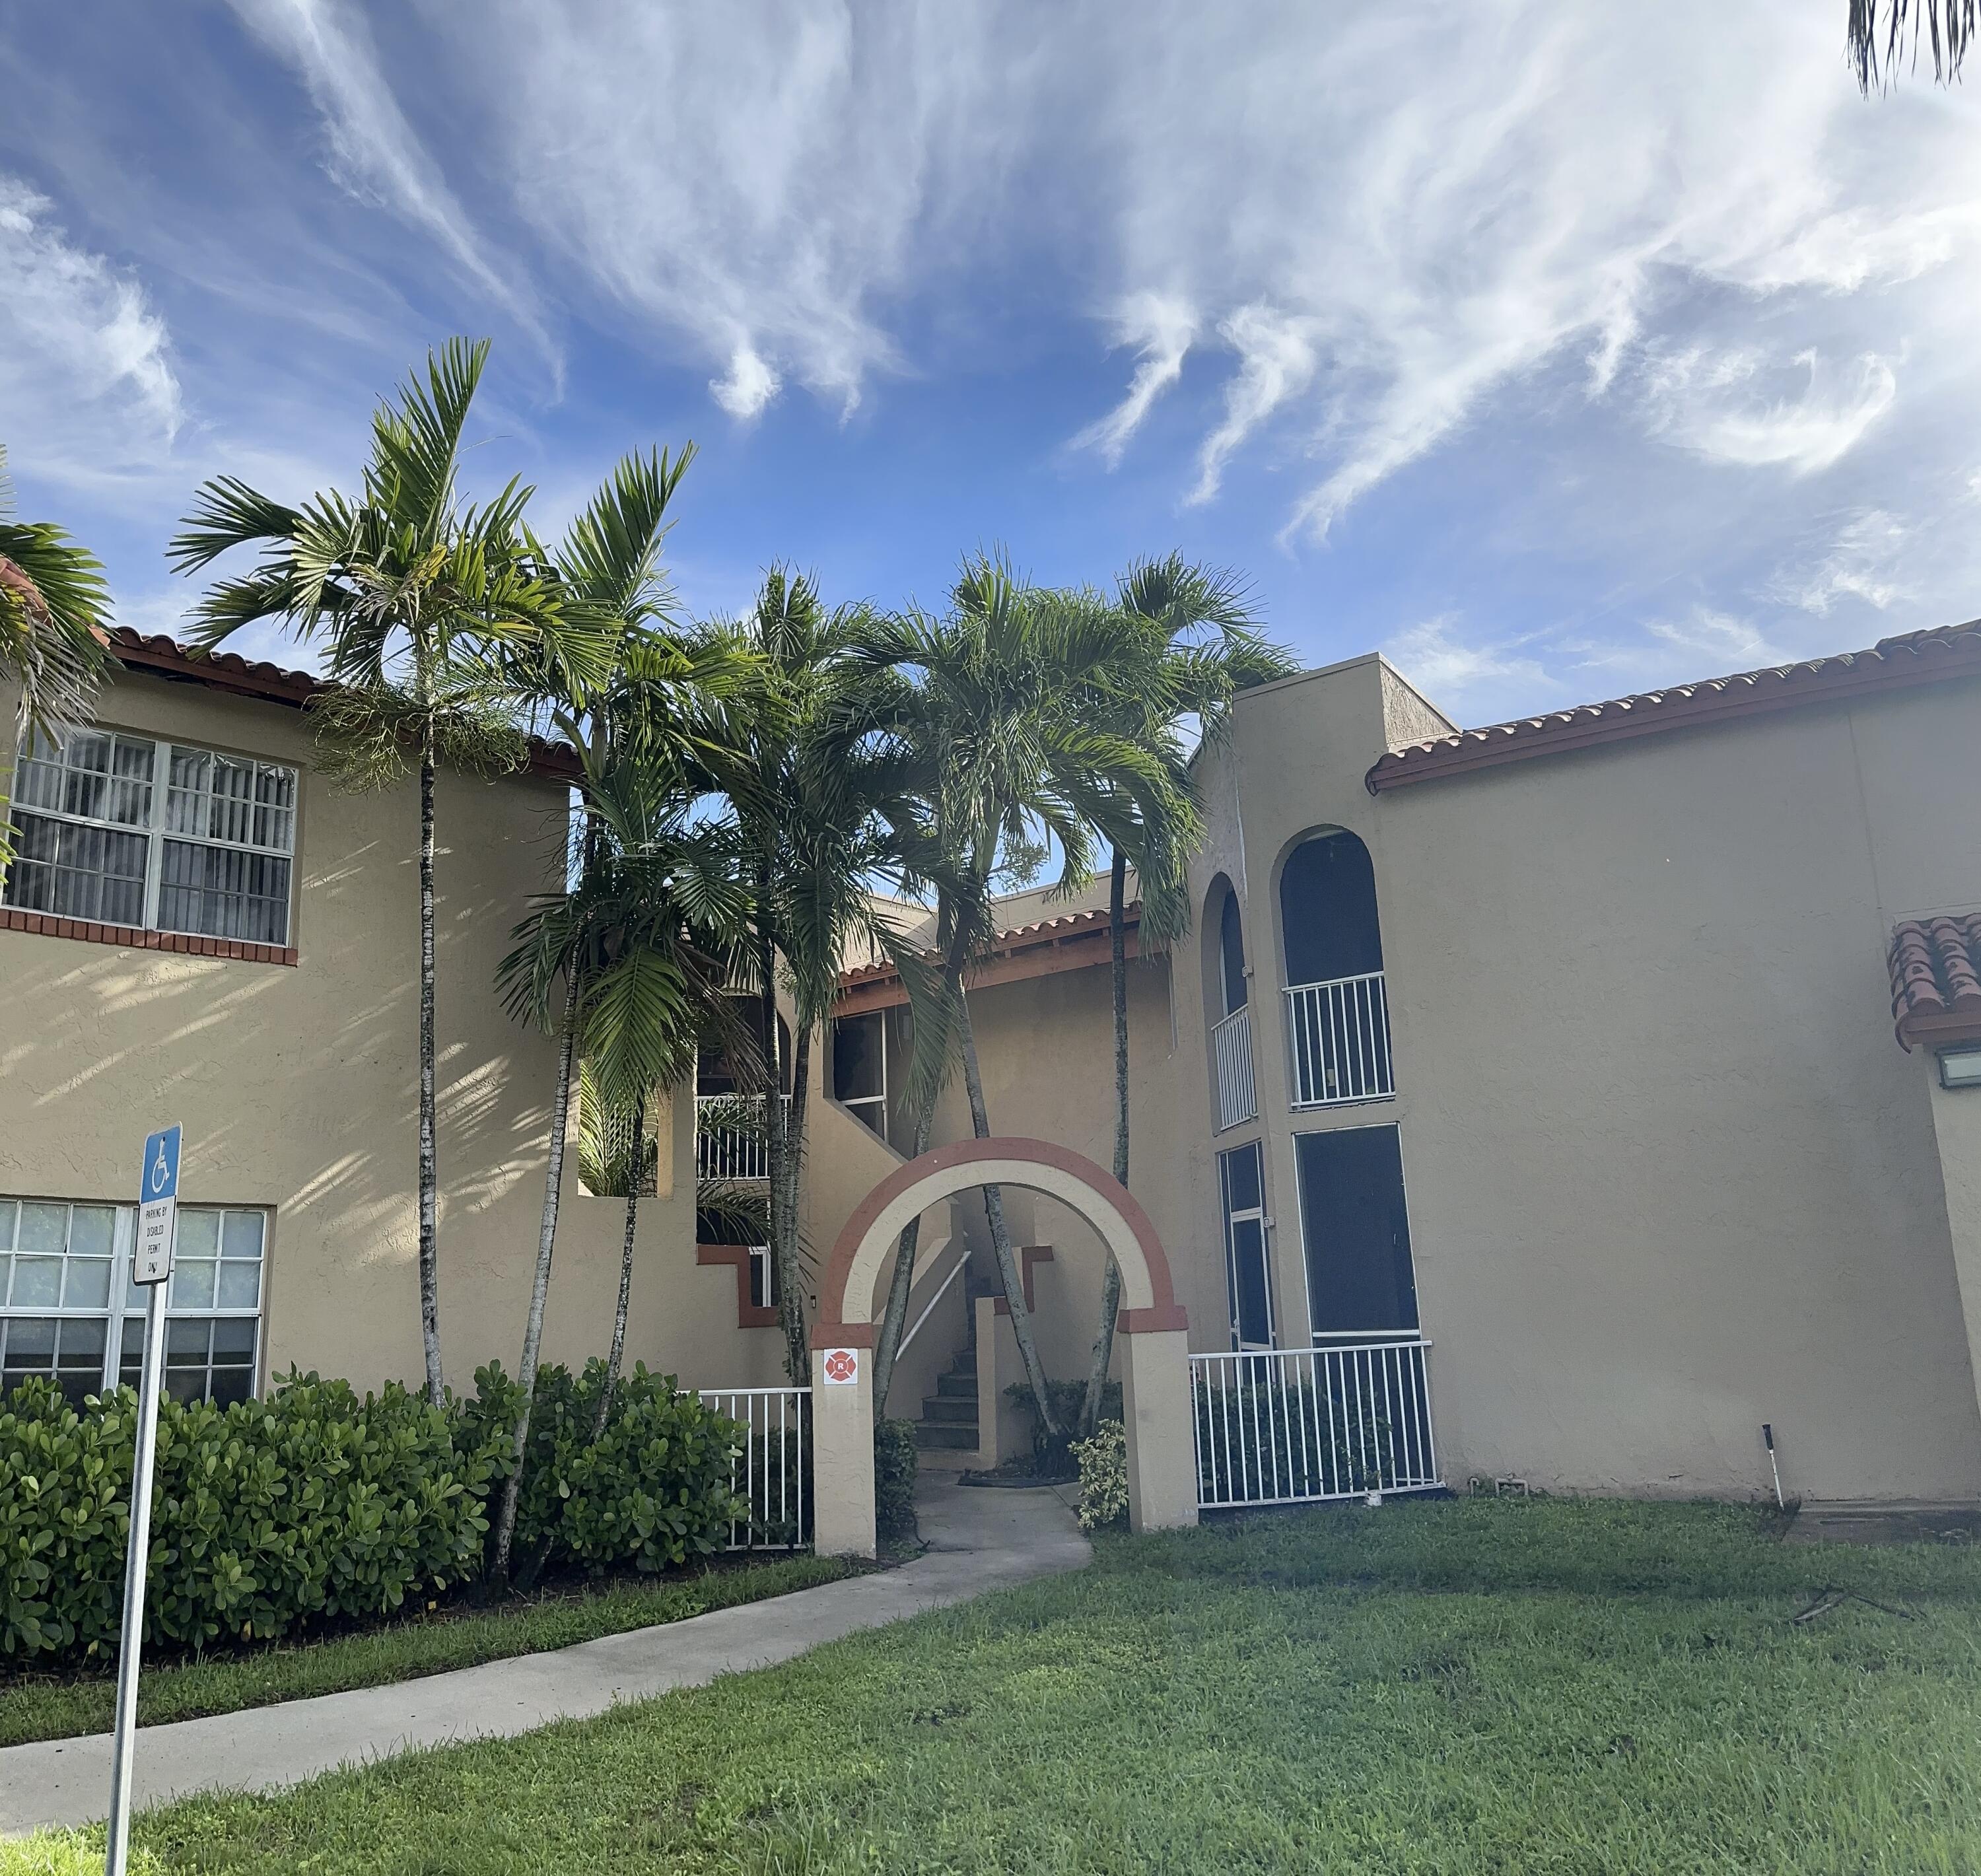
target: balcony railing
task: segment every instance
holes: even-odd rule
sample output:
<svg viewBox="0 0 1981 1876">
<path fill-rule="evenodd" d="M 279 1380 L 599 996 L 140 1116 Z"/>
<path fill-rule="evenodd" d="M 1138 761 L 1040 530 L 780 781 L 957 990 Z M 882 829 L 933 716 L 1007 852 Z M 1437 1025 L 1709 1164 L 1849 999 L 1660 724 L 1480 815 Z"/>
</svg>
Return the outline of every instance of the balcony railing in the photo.
<svg viewBox="0 0 1981 1876">
<path fill-rule="evenodd" d="M 1286 993 L 1295 1108 L 1389 1098 L 1395 1092 L 1384 976 L 1380 972 L 1287 988 Z"/>
<path fill-rule="evenodd" d="M 699 1179 L 735 1181 L 768 1179 L 768 1151 L 763 1096 L 726 1093 L 697 1095 L 696 1172 Z M 780 1098 L 788 1104 L 788 1095 Z"/>
<path fill-rule="evenodd" d="M 1220 1131 L 1256 1118 L 1257 1111 L 1252 1056 L 1249 1008 L 1242 1008 L 1224 1017 L 1211 1031 L 1217 1083 Z"/>
<path fill-rule="evenodd" d="M 1433 1439 L 1428 1390 L 1427 1343 L 1413 1334 L 1347 1345 L 1282 1350 L 1192 1355 L 1190 1358 L 1200 1508 L 1206 1508 L 1317 1501 L 1380 1493 L 1434 1490 L 1440 1482 Z"/>
</svg>

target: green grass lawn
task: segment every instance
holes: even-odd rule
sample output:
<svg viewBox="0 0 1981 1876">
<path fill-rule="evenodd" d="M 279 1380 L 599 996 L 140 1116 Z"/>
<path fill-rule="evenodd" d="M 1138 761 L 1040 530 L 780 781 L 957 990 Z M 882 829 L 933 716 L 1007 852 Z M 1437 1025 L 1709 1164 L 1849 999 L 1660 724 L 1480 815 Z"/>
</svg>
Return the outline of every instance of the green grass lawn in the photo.
<svg viewBox="0 0 1981 1876">
<path fill-rule="evenodd" d="M 852 1568 L 843 1561 L 800 1555 L 653 1578 L 624 1578 L 577 1589 L 563 1589 L 481 1610 L 463 1601 L 371 1631 L 214 1654 L 204 1659 L 147 1664 L 139 1684 L 140 1726 L 239 1711 L 277 1701 L 369 1687 L 622 1633 L 837 1580 Z M 77 1676 L 0 1675 L 0 1746 L 108 1731 L 114 1723 L 115 1674 Z"/>
<path fill-rule="evenodd" d="M 375 1876 L 519 1876 L 524 1871 L 1504 1872 L 1506 1876 L 1953 1871 L 1981 1870 L 1981 1554 L 1950 1546 L 1875 1551 L 1781 1545 L 1756 1514 L 1726 1508 L 1533 1501 L 1409 1504 L 1337 1510 L 1102 1545 L 1094 1568 L 831 1645 L 799 1661 L 508 1741 L 442 1750 L 329 1778 L 283 1798 L 193 1801 L 139 1821 L 148 1871 L 345 1872 Z M 88 1868 L 91 1838 L 0 1850 L 4 1875 Z M 1805 1624 L 1793 1619 L 1826 1588 L 1858 1594 Z"/>
</svg>

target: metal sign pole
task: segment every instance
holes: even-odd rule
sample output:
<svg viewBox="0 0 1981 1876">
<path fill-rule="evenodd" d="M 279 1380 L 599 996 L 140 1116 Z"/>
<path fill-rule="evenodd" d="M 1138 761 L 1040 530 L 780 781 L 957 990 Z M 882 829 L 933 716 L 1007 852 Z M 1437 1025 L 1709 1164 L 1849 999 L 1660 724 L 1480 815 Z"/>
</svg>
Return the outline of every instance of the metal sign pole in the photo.
<svg viewBox="0 0 1981 1876">
<path fill-rule="evenodd" d="M 116 1697 L 111 1801 L 106 1846 L 105 1876 L 125 1876 L 127 1871 L 137 1698 L 145 1610 L 158 1424 L 164 1361 L 167 1292 L 175 1245 L 180 1129 L 176 1125 L 147 1139 L 142 1170 L 136 1241 L 133 1247 L 132 1278 L 146 1289 L 144 1349 L 134 1455 L 123 1614 Z"/>
</svg>

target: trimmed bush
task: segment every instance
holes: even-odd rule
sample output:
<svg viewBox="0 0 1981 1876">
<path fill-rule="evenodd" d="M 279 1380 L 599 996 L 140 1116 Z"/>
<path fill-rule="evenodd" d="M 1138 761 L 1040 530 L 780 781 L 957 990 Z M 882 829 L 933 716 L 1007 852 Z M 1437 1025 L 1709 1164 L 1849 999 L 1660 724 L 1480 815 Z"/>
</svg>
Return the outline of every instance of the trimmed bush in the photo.
<svg viewBox="0 0 1981 1876">
<path fill-rule="evenodd" d="M 215 1641 L 274 1639 L 316 1624 L 375 1621 L 479 1574 L 484 1567 L 490 1496 L 508 1473 L 516 1386 L 494 1365 L 478 1375 L 476 1395 L 438 1408 L 398 1383 L 361 1396 L 346 1382 L 293 1374 L 265 1398 L 228 1406 L 161 1401 L 146 1615 L 146 1642 L 196 1650 Z M 534 1575 L 550 1564 L 661 1570 L 724 1544 L 740 1504 L 728 1487 L 739 1428 L 641 1368 L 621 1380 L 604 1437 L 594 1448 L 590 1437 L 604 1365 L 594 1362 L 577 1379 L 560 1368 L 543 1370 L 526 1468 L 518 1551 Z M 0 1658 L 78 1661 L 114 1656 L 118 1644 L 137 1395 L 120 1388 L 75 1411 L 49 1383 L 29 1381 L 0 1404 Z"/>
<path fill-rule="evenodd" d="M 1048 1379 L 1047 1385 L 1054 1414 L 1063 1431 L 1057 1440 L 1047 1433 L 1034 1391 L 1027 1380 L 1011 1383 L 1005 1391 L 1007 1397 L 1024 1408 L 1031 1416 L 1034 1468 L 1041 1477 L 1050 1478 L 1072 1478 L 1077 1465 L 1070 1444 L 1080 1424 L 1086 1400 L 1086 1382 Z M 1123 1419 L 1121 1383 L 1110 1380 L 1103 1385 L 1099 1420 Z"/>
<path fill-rule="evenodd" d="M 883 1538 L 907 1540 L 917 1535 L 916 1503 L 918 1454 L 915 1423 L 901 1419 L 884 1419 L 877 1423 L 874 1431 L 876 1522 L 878 1533 Z"/>
<path fill-rule="evenodd" d="M 494 1471 L 487 1451 L 458 1447 L 451 1415 L 395 1384 L 371 1396 L 311 1375 L 295 1377 L 265 1398 L 231 1405 L 161 1402 L 146 1621 L 146 1638 L 196 1648 L 220 1638 L 273 1638 L 315 1620 L 378 1618 L 396 1611 L 411 1592 L 448 1588 L 479 1568 L 486 1529 L 483 1503 Z M 135 1390 L 117 1388 L 77 1413 L 48 1383 L 28 1381 L 0 1406 L 0 1654 L 114 1654 L 118 1641 L 137 1403 Z"/>
<path fill-rule="evenodd" d="M 1127 1522 L 1129 1506 L 1125 1430 L 1121 1420 L 1102 1420 L 1090 1440 L 1073 1442 L 1069 1450 L 1078 1465 L 1080 1493 L 1077 1517 L 1081 1529 L 1089 1531 Z"/>
</svg>

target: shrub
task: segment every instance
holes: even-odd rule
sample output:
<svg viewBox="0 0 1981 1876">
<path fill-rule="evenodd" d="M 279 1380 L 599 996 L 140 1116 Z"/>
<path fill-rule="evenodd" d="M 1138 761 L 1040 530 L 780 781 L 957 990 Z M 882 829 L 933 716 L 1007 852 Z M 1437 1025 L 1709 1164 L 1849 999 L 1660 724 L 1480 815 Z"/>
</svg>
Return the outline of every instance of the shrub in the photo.
<svg viewBox="0 0 1981 1876">
<path fill-rule="evenodd" d="M 517 1387 L 494 1365 L 478 1374 L 476 1394 L 437 1408 L 397 1383 L 361 1396 L 348 1383 L 293 1373 L 265 1398 L 227 1406 L 161 1401 L 145 1639 L 195 1650 L 217 1640 L 272 1639 L 321 1622 L 374 1621 L 478 1574 L 484 1567 L 490 1496 L 508 1473 Z M 657 1571 L 720 1546 L 741 1508 L 729 1484 L 740 1429 L 642 1367 L 621 1380 L 603 1440 L 590 1439 L 604 1365 L 594 1362 L 578 1378 L 561 1368 L 543 1370 L 526 1463 L 518 1550 L 534 1574 L 551 1562 Z M 121 1388 L 74 1410 L 49 1383 L 30 1381 L 0 1404 L 0 1656 L 85 1658 L 114 1654 L 118 1644 L 137 1395 Z"/>
<path fill-rule="evenodd" d="M 1090 1439 L 1073 1443 L 1069 1450 L 1078 1465 L 1080 1493 L 1077 1515 L 1081 1528 L 1088 1531 L 1126 1521 L 1129 1508 L 1125 1428 L 1120 1419 L 1102 1420 Z"/>
<path fill-rule="evenodd" d="M 877 1528 L 881 1537 L 911 1539 L 917 1534 L 916 1491 L 919 1458 L 915 1423 L 901 1419 L 883 1419 L 874 1428 L 875 1498 Z"/>
<path fill-rule="evenodd" d="M 1013 1383 L 1005 1391 L 1007 1398 L 1020 1404 L 1031 1414 L 1033 1452 L 1035 1470 L 1044 1477 L 1071 1477 L 1076 1464 L 1069 1442 L 1080 1425 L 1086 1398 L 1086 1382 L 1048 1379 L 1046 1384 L 1054 1414 L 1063 1431 L 1057 1440 L 1047 1433 L 1032 1388 L 1027 1380 Z M 1121 1420 L 1123 1414 L 1121 1385 L 1110 1380 L 1103 1385 L 1100 1420 Z"/>
<path fill-rule="evenodd" d="M 478 1568 L 486 1528 L 483 1506 L 492 1471 L 487 1453 L 458 1446 L 449 1414 L 395 1384 L 366 1396 L 312 1375 L 293 1377 L 265 1398 L 222 1407 L 161 1401 L 146 1618 L 146 1638 L 196 1648 L 218 1638 L 274 1638 L 314 1620 L 386 1616 L 412 1594 L 446 1588 Z M 0 1654 L 114 1653 L 118 1637 L 137 1403 L 135 1390 L 117 1388 L 77 1412 L 47 1383 L 28 1382 L 0 1409 Z"/>
</svg>

